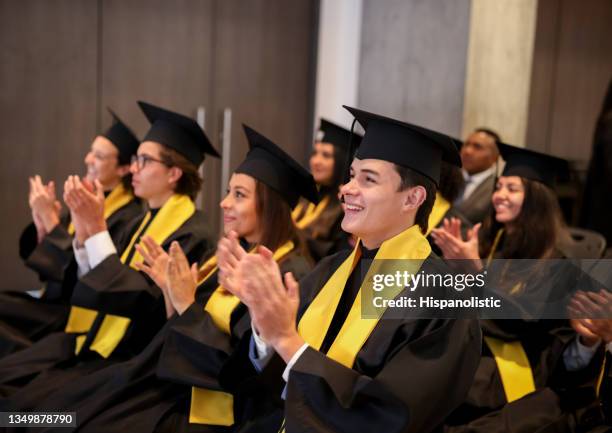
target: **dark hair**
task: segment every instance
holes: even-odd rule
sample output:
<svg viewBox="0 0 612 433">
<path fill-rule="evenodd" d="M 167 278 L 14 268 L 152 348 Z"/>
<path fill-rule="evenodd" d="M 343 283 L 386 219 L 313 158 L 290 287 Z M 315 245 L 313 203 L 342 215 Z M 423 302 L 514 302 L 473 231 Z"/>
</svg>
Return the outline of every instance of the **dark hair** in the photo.
<svg viewBox="0 0 612 433">
<path fill-rule="evenodd" d="M 303 254 L 307 256 L 305 245 L 299 234 L 291 216 L 291 208 L 285 199 L 282 198 L 280 194 L 259 180 L 256 180 L 255 198 L 256 202 L 256 211 L 259 220 L 258 223 L 262 229 L 261 238 L 259 244 L 264 246 L 273 251 L 277 249 L 290 240 L 294 242 L 295 250 L 299 250 Z"/>
<path fill-rule="evenodd" d="M 348 159 L 348 153 L 346 149 L 341 146 L 333 145 L 333 153 L 334 163 L 332 183 L 332 188 L 337 190 L 342 183 L 344 183 L 348 169 L 347 165 Z"/>
<path fill-rule="evenodd" d="M 130 193 L 133 193 L 132 177 L 132 173 L 128 173 L 121 178 L 121 182 L 125 190 Z"/>
<path fill-rule="evenodd" d="M 495 131 L 489 128 L 483 127 L 479 127 L 474 130 L 475 133 L 479 132 L 487 134 L 489 136 L 494 139 L 496 145 L 500 143 L 501 142 L 501 138 L 499 134 Z"/>
<path fill-rule="evenodd" d="M 394 164 L 395 168 L 401 179 L 398 191 L 402 191 L 419 185 L 424 187 L 426 191 L 426 198 L 417 211 L 415 218 L 415 224 L 419 225 L 423 234 L 427 233 L 428 227 L 428 220 L 434 204 L 436 192 L 437 189 L 435 183 L 430 178 L 411 169 L 400 165 Z"/>
<path fill-rule="evenodd" d="M 512 223 L 513 230 L 509 234 L 505 232 L 501 250 L 498 252 L 503 259 L 536 259 L 544 257 L 552 253 L 558 241 L 565 233 L 565 227 L 557 198 L 552 189 L 539 182 L 529 180 L 521 177 L 525 192 L 524 199 L 520 213 Z M 504 225 L 495 220 L 495 209 L 491 206 L 491 211 L 485 220 L 481 234 L 479 247 L 482 257 L 490 254 L 496 234 Z"/>
<path fill-rule="evenodd" d="M 177 183 L 175 189 L 174 193 L 188 195 L 193 201 L 202 187 L 203 181 L 196 166 L 176 151 L 166 146 L 162 145 L 161 147 L 160 156 L 161 160 L 169 167 L 173 166 L 181 169 L 182 174 Z"/>
<path fill-rule="evenodd" d="M 451 203 L 452 203 L 457 199 L 463 188 L 465 183 L 461 169 L 461 168 L 443 161 L 442 162 L 441 167 L 439 187 L 438 189 L 442 197 Z"/>
</svg>

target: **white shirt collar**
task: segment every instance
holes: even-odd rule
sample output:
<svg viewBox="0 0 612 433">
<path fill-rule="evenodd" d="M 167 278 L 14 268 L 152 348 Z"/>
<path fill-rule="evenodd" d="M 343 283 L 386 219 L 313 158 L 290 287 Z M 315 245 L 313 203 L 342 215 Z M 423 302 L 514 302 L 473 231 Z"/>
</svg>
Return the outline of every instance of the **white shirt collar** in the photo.
<svg viewBox="0 0 612 433">
<path fill-rule="evenodd" d="M 462 171 L 464 180 L 468 181 L 469 178 L 472 184 L 479 184 L 487 178 L 495 173 L 497 168 L 497 164 L 493 164 L 492 166 L 485 170 L 475 174 L 469 175 L 463 168 Z"/>
</svg>

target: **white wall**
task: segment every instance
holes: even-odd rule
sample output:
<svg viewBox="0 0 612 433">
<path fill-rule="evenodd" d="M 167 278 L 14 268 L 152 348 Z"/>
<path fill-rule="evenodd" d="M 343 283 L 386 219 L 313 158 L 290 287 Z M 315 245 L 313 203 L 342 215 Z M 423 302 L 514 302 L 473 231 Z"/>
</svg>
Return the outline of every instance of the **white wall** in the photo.
<svg viewBox="0 0 612 433">
<path fill-rule="evenodd" d="M 530 92 L 538 0 L 510 0 L 504 1 L 472 0 L 468 61 L 463 114 L 463 137 L 475 128 L 483 126 L 492 128 L 500 133 L 503 140 L 514 145 L 524 146 L 527 129 Z"/>
<path fill-rule="evenodd" d="M 317 73 L 316 84 L 315 115 L 316 129 L 320 116 L 349 128 L 352 122 L 352 116 L 341 105 L 348 105 L 353 106 L 357 105 L 360 56 L 362 11 L 362 0 L 321 0 L 320 9 Z"/>
</svg>

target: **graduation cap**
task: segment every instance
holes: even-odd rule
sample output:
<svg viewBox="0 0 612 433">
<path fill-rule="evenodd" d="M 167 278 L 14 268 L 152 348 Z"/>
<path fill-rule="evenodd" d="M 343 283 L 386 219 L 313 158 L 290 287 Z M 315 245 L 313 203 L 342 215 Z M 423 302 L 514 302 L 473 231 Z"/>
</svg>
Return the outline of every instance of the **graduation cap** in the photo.
<svg viewBox="0 0 612 433">
<path fill-rule="evenodd" d="M 221 157 L 214 148 L 206 135 L 200 126 L 191 118 L 153 105 L 142 101 L 138 101 L 139 106 L 151 124 L 151 126 L 143 141 L 152 141 L 157 142 L 175 150 L 179 153 L 184 156 L 197 167 L 203 162 L 206 153 L 215 157 Z"/>
<path fill-rule="evenodd" d="M 100 135 L 110 140 L 119 152 L 118 160 L 120 165 L 125 165 L 130 163 L 132 155 L 136 154 L 140 142 L 136 136 L 131 130 L 108 106 L 107 108 L 113 119 L 113 124 L 103 133 Z"/>
<path fill-rule="evenodd" d="M 569 165 L 567 160 L 542 153 L 527 149 L 517 147 L 504 143 L 499 143 L 498 145 L 502 156 L 506 163 L 501 176 L 519 176 L 524 178 L 542 183 L 553 188 L 556 180 L 565 180 L 569 179 Z"/>
<path fill-rule="evenodd" d="M 317 137 L 317 141 L 321 142 L 330 143 L 336 147 L 340 147 L 344 150 L 348 150 L 349 145 L 351 142 L 351 131 L 345 128 L 323 118 L 321 117 L 319 131 L 320 135 Z M 362 137 L 357 134 L 353 134 L 352 139 L 354 144 L 355 143 L 357 147 Z"/>
<path fill-rule="evenodd" d="M 449 137 L 452 142 L 455 146 L 458 152 L 460 152 L 463 145 L 464 144 L 463 141 L 457 138 L 453 137 Z"/>
<path fill-rule="evenodd" d="M 234 172 L 249 175 L 265 184 L 277 192 L 287 201 L 291 208 L 295 207 L 301 196 L 313 203 L 318 203 L 318 193 L 315 182 L 311 174 L 278 146 L 271 141 L 243 123 L 244 130 L 249 143 L 249 150 L 244 161 L 240 165 Z"/>
<path fill-rule="evenodd" d="M 365 129 L 365 134 L 354 157 L 361 159 L 378 159 L 388 161 L 416 171 L 428 177 L 437 185 L 439 184 L 440 172 L 440 164 L 442 160 L 461 168 L 461 160 L 456 145 L 452 139 L 446 135 L 428 129 L 343 105 Z"/>
</svg>

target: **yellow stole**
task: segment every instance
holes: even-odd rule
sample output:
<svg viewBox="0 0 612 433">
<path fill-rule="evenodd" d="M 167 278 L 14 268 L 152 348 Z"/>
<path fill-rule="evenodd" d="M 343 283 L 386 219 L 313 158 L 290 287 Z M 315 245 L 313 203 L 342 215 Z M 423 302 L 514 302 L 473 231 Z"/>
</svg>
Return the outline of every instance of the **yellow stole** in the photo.
<svg viewBox="0 0 612 433">
<path fill-rule="evenodd" d="M 128 191 L 124 187 L 122 183 L 119 183 L 110 193 L 104 200 L 104 219 L 107 220 L 111 215 L 134 199 L 134 196 Z M 68 227 L 68 232 L 71 236 L 75 234 L 75 229 L 73 223 L 71 222 Z"/>
<path fill-rule="evenodd" d="M 326 195 L 316 206 L 312 203 L 309 203 L 306 207 L 306 203 L 304 201 L 300 201 L 296 207 L 292 212 L 292 217 L 294 221 L 297 228 L 303 229 L 308 226 L 318 218 L 328 205 L 330 201 L 330 196 Z"/>
<path fill-rule="evenodd" d="M 383 243 L 379 249 L 363 281 L 359 291 L 343 325 L 327 353 L 327 356 L 351 369 L 359 351 L 368 338 L 384 312 L 384 308 L 378 308 L 378 318 L 361 318 L 361 300 L 363 291 L 367 301 L 373 295 L 371 279 L 374 273 L 394 273 L 397 269 L 398 261 L 389 266 L 384 259 L 403 260 L 410 260 L 401 264 L 406 271 L 416 274 L 424 261 L 431 252 L 429 243 L 420 231 L 419 227 L 415 225 Z M 314 299 L 305 312 L 298 325 L 298 332 L 310 346 L 318 350 L 323 342 L 332 320 L 348 278 L 354 269 L 360 257 L 360 239 L 349 257 L 341 264 Z M 395 297 L 404 288 L 396 288 L 389 298 Z M 284 418 L 278 433 L 286 433 Z"/>
<path fill-rule="evenodd" d="M 191 401 L 189 423 L 230 426 L 234 424 L 233 399 L 233 394 L 197 387 L 192 387 Z M 219 286 L 213 293 L 206 303 L 205 310 L 211 317 L 215 325 L 226 334 L 231 334 L 230 323 L 232 313 L 240 303 L 239 299 Z M 295 248 L 293 242 L 289 241 L 277 249 L 272 256 L 277 263 Z M 201 268 L 212 265 L 213 269 L 207 273 L 206 279 L 216 271 L 216 257 L 214 257 Z"/>
<path fill-rule="evenodd" d="M 491 337 L 484 337 L 485 342 L 493 354 L 503 386 L 507 401 L 512 402 L 521 398 L 530 393 L 535 391 L 535 384 L 532 370 L 526 353 L 520 341 L 513 341 L 509 342 Z M 496 234 L 491 250 L 487 258 L 487 265 L 489 265 L 499 244 L 504 230 L 500 229 Z M 519 283 L 511 290 L 513 291 L 523 283 Z"/>
<path fill-rule="evenodd" d="M 394 273 L 397 269 L 399 262 L 394 261 L 390 264 L 385 259 L 402 260 L 401 266 L 406 267 L 408 272 L 417 273 L 423 262 L 430 254 L 431 248 L 427 240 L 422 234 L 419 227 L 415 225 L 392 238 L 382 243 L 364 279 L 359 291 L 344 323 L 326 355 L 350 369 L 359 351 L 368 338 L 386 309 L 378 308 L 378 317 L 372 318 L 361 318 L 362 302 L 362 292 L 367 302 L 368 295 L 372 295 L 372 279 L 374 274 L 387 273 Z M 341 264 L 314 299 L 305 312 L 298 325 L 298 332 L 310 346 L 318 350 L 322 344 L 338 305 L 342 292 L 351 273 L 354 269 L 360 256 L 360 240 L 350 256 Z M 404 288 L 397 287 L 389 298 L 397 296 Z"/>
<path fill-rule="evenodd" d="M 132 257 L 129 263 L 126 262 L 130 252 L 141 235 L 147 235 L 160 245 L 190 218 L 195 213 L 195 205 L 188 196 L 175 194 L 164 204 L 145 231 L 144 228 L 151 218 L 152 213 L 148 212 L 132 238 L 128 246 L 121 257 L 121 263 L 126 264 L 135 269 L 135 263 L 142 262 L 142 257 L 137 251 Z M 113 352 L 124 336 L 130 323 L 130 318 L 108 314 L 104 318 L 100 327 L 89 349 L 106 358 Z M 98 315 L 98 311 L 72 305 L 65 331 L 69 333 L 88 333 Z M 87 335 L 81 335 L 76 338 L 75 354 L 79 354 L 86 339 Z"/>
<path fill-rule="evenodd" d="M 435 228 L 441 223 L 443 218 L 447 211 L 451 208 L 451 204 L 438 192 L 436 192 L 436 196 L 432 210 L 429 216 L 428 223 L 428 229 L 426 233 L 426 236 Z"/>
<path fill-rule="evenodd" d="M 608 365 L 610 361 L 610 356 L 604 346 L 604 355 L 602 365 L 600 369 L 596 383 L 595 390 L 596 388 L 596 396 L 600 398 L 601 389 L 605 375 L 606 375 L 606 370 L 608 369 Z"/>
</svg>

